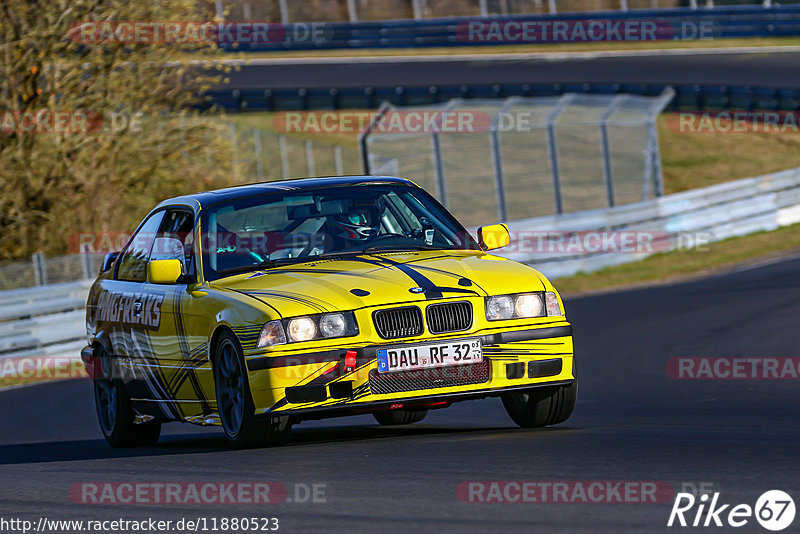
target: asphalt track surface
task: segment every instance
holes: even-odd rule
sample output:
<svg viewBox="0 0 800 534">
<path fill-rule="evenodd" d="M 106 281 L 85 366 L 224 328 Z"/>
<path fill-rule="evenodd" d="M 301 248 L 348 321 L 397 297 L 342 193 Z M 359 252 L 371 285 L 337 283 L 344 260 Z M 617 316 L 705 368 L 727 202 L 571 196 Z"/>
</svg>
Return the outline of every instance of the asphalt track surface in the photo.
<svg viewBox="0 0 800 534">
<path fill-rule="evenodd" d="M 393 58 L 378 60 L 355 59 L 348 62 L 318 60 L 293 63 L 289 60 L 241 66 L 239 70 L 225 74 L 231 79 L 227 87 L 240 89 L 353 88 L 392 86 L 417 86 L 473 84 L 580 83 L 739 85 L 792 88 L 800 88 L 800 56 L 799 52 L 739 53 L 707 53 L 697 51 L 689 54 L 640 54 L 616 56 L 588 56 L 515 59 L 482 58 L 478 55 L 467 58 L 415 58 L 406 61 Z"/>
<path fill-rule="evenodd" d="M 754 503 L 762 492 L 778 488 L 800 498 L 800 393 L 797 380 L 674 380 L 664 371 L 669 358 L 687 356 L 800 356 L 800 259 L 796 258 L 698 281 L 566 300 L 567 315 L 574 324 L 575 347 L 580 379 L 579 402 L 573 417 L 561 426 L 538 430 L 515 429 L 497 398 L 465 402 L 432 413 L 420 424 L 394 428 L 378 427 L 369 415 L 305 423 L 295 427 L 290 444 L 281 447 L 247 451 L 231 451 L 217 430 L 172 424 L 157 447 L 116 452 L 107 447 L 97 428 L 89 380 L 76 380 L 0 392 L 0 517 L 84 519 L 278 516 L 283 532 L 649 532 L 665 530 L 672 500 L 658 503 L 485 504 L 461 502 L 455 492 L 463 481 L 497 480 L 554 481 L 666 481 L 677 491 L 686 483 L 712 483 L 724 503 Z M 326 502 L 209 506 L 92 505 L 74 504 L 67 495 L 72 484 L 89 481 L 143 482 L 232 481 L 276 481 L 288 486 L 291 497 L 296 484 L 326 484 Z M 741 532 L 764 532 L 753 520 Z"/>
</svg>

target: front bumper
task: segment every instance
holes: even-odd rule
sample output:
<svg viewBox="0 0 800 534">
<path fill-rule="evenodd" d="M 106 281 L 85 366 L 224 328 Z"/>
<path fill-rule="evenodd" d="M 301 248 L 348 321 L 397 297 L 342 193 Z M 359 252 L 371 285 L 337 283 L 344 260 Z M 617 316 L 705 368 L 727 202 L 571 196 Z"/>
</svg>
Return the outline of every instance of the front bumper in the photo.
<svg viewBox="0 0 800 534">
<path fill-rule="evenodd" d="M 314 352 L 283 352 L 279 354 L 253 355 L 247 358 L 251 390 L 258 415 L 285 413 L 308 418 L 377 411 L 383 409 L 442 407 L 456 401 L 498 395 L 505 391 L 541 386 L 568 384 L 574 380 L 573 365 L 572 326 L 563 321 L 504 330 L 500 329 L 416 340 L 407 344 L 425 343 L 479 337 L 483 344 L 484 362 L 480 365 L 465 365 L 426 370 L 418 373 L 406 372 L 401 380 L 387 380 L 387 374 L 377 373 L 377 349 L 398 343 L 362 344 Z M 346 368 L 345 362 L 347 352 L 355 353 L 355 366 Z"/>
</svg>

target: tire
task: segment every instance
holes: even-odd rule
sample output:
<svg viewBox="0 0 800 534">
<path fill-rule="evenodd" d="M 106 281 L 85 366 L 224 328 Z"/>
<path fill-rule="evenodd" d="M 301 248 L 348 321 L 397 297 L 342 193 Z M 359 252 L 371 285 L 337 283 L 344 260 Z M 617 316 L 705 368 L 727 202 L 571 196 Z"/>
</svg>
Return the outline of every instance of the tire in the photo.
<svg viewBox="0 0 800 534">
<path fill-rule="evenodd" d="M 99 348 L 95 353 L 100 364 L 101 369 L 98 377 L 93 380 L 96 409 L 101 430 L 107 442 L 114 448 L 120 448 L 143 447 L 155 445 L 159 439 L 161 431 L 161 424 L 154 422 L 139 424 L 134 424 L 135 414 L 121 380 L 115 376 L 111 357 L 105 348 Z"/>
<path fill-rule="evenodd" d="M 214 357 L 214 371 L 215 387 L 218 411 L 224 432 L 234 448 L 239 449 L 258 448 L 283 443 L 288 439 L 291 428 L 291 422 L 288 416 L 268 418 L 255 418 L 255 409 L 250 390 L 249 382 L 241 349 L 238 341 L 232 333 L 226 331 L 220 335 L 216 343 Z"/>
<path fill-rule="evenodd" d="M 419 410 L 415 411 L 403 410 L 392 410 L 372 413 L 374 417 L 379 424 L 385 426 L 403 425 L 415 423 L 422 421 L 428 415 L 428 410 Z"/>
<path fill-rule="evenodd" d="M 576 378 L 570 385 L 538 388 L 532 388 L 528 390 L 508 392 L 502 395 L 502 400 L 508 414 L 517 425 L 524 428 L 535 428 L 559 424 L 567 420 L 571 415 L 575 405 L 577 397 L 578 383 Z"/>
</svg>

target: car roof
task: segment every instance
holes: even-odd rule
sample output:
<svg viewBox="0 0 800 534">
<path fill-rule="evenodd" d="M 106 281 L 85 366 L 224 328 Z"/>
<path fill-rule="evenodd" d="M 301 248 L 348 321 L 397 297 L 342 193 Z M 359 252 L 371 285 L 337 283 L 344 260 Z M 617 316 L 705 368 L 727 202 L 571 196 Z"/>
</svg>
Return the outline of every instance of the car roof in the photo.
<svg viewBox="0 0 800 534">
<path fill-rule="evenodd" d="M 289 191 L 370 184 L 396 184 L 408 186 L 417 186 L 411 181 L 400 177 L 359 175 L 357 176 L 339 176 L 304 178 L 267 182 L 260 182 L 176 197 L 165 200 L 158 205 L 159 208 L 171 205 L 187 205 L 197 208 L 204 208 L 219 203 L 246 197 L 276 192 Z"/>
</svg>

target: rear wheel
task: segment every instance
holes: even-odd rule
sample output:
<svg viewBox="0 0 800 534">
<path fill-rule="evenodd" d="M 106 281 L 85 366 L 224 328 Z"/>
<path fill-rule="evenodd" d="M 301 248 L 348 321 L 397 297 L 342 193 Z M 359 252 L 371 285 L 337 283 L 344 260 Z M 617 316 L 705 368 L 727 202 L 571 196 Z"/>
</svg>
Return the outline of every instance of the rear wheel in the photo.
<svg viewBox="0 0 800 534">
<path fill-rule="evenodd" d="M 419 410 L 415 411 L 403 410 L 392 410 L 390 411 L 375 412 L 373 415 L 378 423 L 384 426 L 402 425 L 415 423 L 423 420 L 428 415 L 428 410 Z"/>
<path fill-rule="evenodd" d="M 121 379 L 115 376 L 112 360 L 105 348 L 98 348 L 95 354 L 100 366 L 99 374 L 94 381 L 95 402 L 101 430 L 107 442 L 114 448 L 123 448 L 147 446 L 154 445 L 160 437 L 161 423 L 154 423 L 134 424 L 135 414 L 131 406 L 130 400 L 124 389 Z"/>
<path fill-rule="evenodd" d="M 519 426 L 525 428 L 531 428 L 547 426 L 562 423 L 570 417 L 576 403 L 578 384 L 576 379 L 571 384 L 563 386 L 557 386 L 537 388 L 532 388 L 527 390 L 507 392 L 502 395 L 502 401 L 511 419 Z"/>
<path fill-rule="evenodd" d="M 285 442 L 288 438 L 291 428 L 289 416 L 276 417 L 265 419 L 255 417 L 255 409 L 251 394 L 243 356 L 237 340 L 230 332 L 223 332 L 217 341 L 214 362 L 214 375 L 218 410 L 221 422 L 226 435 L 233 446 L 239 449 L 262 447 Z"/>
</svg>

